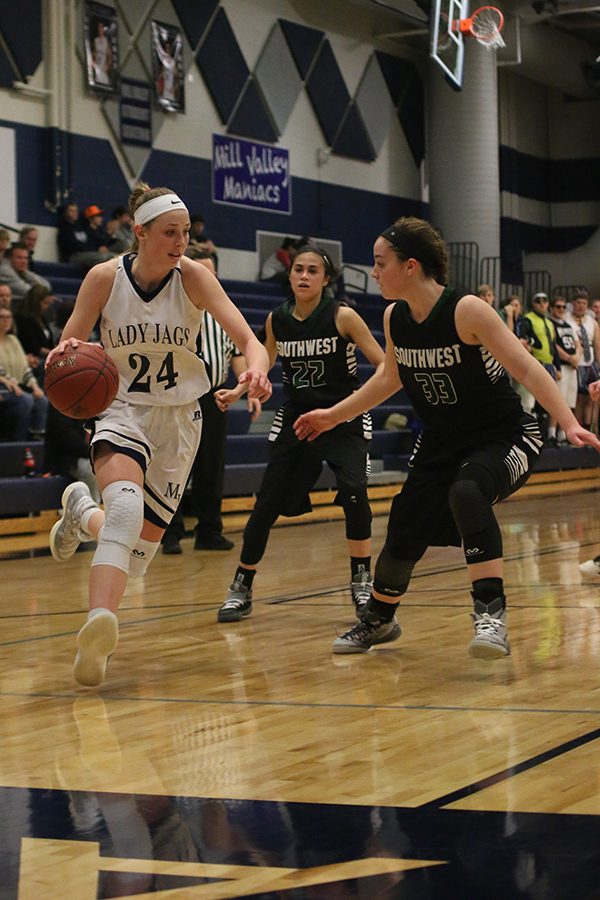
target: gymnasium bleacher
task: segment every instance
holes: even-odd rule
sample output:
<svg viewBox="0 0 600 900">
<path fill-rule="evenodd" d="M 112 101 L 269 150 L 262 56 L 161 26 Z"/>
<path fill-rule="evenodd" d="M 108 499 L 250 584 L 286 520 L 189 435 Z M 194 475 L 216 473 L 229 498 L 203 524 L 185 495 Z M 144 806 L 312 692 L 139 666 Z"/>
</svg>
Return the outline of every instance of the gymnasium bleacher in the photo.
<svg viewBox="0 0 600 900">
<path fill-rule="evenodd" d="M 10 539 L 10 553 L 36 549 L 45 545 L 45 538 L 60 506 L 60 498 L 68 480 L 60 476 L 50 476 L 45 473 L 42 442 L 32 441 L 25 443 L 0 443 L 0 555 Z M 232 528 L 241 527 L 261 482 L 268 455 L 267 434 L 272 416 L 284 398 L 280 364 L 276 363 L 270 374 L 273 386 L 273 396 L 265 406 L 259 422 L 252 426 L 243 400 L 228 411 L 228 436 L 224 485 L 224 513 Z M 412 420 L 412 409 L 404 393 L 400 392 L 372 411 L 373 429 L 369 491 L 372 502 L 389 502 L 398 484 L 404 479 L 416 424 Z M 281 287 L 266 283 L 222 280 L 223 288 L 244 314 L 253 329 L 261 328 L 267 315 L 282 299 Z M 535 469 L 538 473 L 597 468 L 600 460 L 591 448 L 556 448 L 546 447 Z M 36 261 L 37 271 L 50 279 L 57 295 L 64 301 L 74 301 L 81 279 L 79 271 L 68 264 Z M 352 302 L 383 347 L 382 318 L 384 303 L 379 296 L 362 293 L 351 293 Z M 331 508 L 335 485 L 333 474 L 325 465 L 315 488 L 314 504 L 321 503 L 333 517 L 338 512 Z M 384 423 L 393 412 L 406 416 L 407 425 L 397 430 L 384 430 Z M 32 450 L 35 462 L 35 475 L 24 477 L 24 457 L 27 446 Z M 360 381 L 366 381 L 373 368 L 363 359 L 358 366 Z"/>
</svg>

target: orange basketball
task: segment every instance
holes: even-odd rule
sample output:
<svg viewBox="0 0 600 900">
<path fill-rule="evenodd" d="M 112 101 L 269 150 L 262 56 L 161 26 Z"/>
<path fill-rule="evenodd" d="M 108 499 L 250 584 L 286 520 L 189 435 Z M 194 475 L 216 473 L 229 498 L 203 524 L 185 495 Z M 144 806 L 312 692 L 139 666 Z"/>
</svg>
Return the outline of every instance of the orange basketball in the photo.
<svg viewBox="0 0 600 900">
<path fill-rule="evenodd" d="M 76 419 L 87 419 L 96 416 L 107 408 L 115 398 L 119 383 L 119 377 L 116 365 L 100 345 L 84 343 L 78 345 L 76 349 L 70 348 L 63 353 L 55 355 L 45 370 L 44 387 L 50 403 L 63 414 Z"/>
</svg>

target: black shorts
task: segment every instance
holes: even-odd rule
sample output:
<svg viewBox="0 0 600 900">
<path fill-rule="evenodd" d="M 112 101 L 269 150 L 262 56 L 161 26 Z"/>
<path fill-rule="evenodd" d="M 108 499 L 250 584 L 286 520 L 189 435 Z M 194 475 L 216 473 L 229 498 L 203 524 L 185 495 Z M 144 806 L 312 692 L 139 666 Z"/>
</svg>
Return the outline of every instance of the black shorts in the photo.
<svg viewBox="0 0 600 900">
<path fill-rule="evenodd" d="M 324 433 L 312 442 L 298 440 L 293 429 L 293 424 L 302 411 L 296 408 L 284 406 L 276 414 L 269 437 L 271 444 L 270 457 L 256 501 L 255 509 L 263 508 L 284 516 L 295 516 L 311 511 L 312 507 L 308 495 L 320 476 L 323 462 L 327 463 L 335 475 L 337 489 L 336 504 L 341 490 L 355 490 L 367 483 L 370 466 L 369 455 L 371 432 L 371 418 L 367 413 Z"/>
<path fill-rule="evenodd" d="M 461 538 L 449 505 L 449 491 L 460 469 L 468 463 L 476 463 L 489 471 L 495 480 L 497 494 L 495 502 L 506 498 L 518 490 L 527 480 L 539 455 L 543 442 L 535 418 L 525 414 L 514 431 L 501 435 L 482 435 L 479 441 L 449 449 L 439 434 L 424 432 L 415 446 L 411 460 L 411 469 L 401 492 L 394 498 L 388 524 L 388 546 L 395 557 L 418 561 L 429 546 L 461 546 Z"/>
</svg>

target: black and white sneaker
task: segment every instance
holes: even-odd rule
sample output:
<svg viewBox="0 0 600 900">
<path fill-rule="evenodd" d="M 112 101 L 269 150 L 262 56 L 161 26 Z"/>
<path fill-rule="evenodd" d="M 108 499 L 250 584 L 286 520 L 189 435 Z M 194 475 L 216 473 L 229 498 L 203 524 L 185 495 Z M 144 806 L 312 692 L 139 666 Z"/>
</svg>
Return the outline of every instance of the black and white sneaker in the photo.
<svg viewBox="0 0 600 900">
<path fill-rule="evenodd" d="M 246 588 L 241 580 L 236 580 L 230 587 L 226 598 L 218 612 L 218 622 L 236 622 L 250 615 L 252 611 L 252 591 Z"/>
<path fill-rule="evenodd" d="M 373 584 L 373 577 L 369 571 L 361 571 L 354 575 L 350 585 L 352 598 L 355 608 L 356 614 L 359 619 L 366 608 L 371 595 Z"/>
<path fill-rule="evenodd" d="M 482 659 L 494 659 L 509 656 L 510 650 L 506 621 L 506 609 L 502 607 L 502 602 L 499 598 L 487 604 L 478 600 L 474 600 L 474 610 L 471 614 L 475 631 L 475 635 L 469 645 L 469 653 L 472 657 Z"/>
<path fill-rule="evenodd" d="M 579 571 L 583 576 L 595 578 L 600 577 L 600 556 L 597 556 L 592 559 L 585 561 L 579 565 Z"/>
<path fill-rule="evenodd" d="M 332 648 L 334 653 L 361 653 L 368 652 L 372 646 L 393 641 L 401 636 L 401 627 L 395 617 L 389 622 L 375 621 L 377 622 L 361 621 L 351 629 L 334 640 Z"/>
</svg>

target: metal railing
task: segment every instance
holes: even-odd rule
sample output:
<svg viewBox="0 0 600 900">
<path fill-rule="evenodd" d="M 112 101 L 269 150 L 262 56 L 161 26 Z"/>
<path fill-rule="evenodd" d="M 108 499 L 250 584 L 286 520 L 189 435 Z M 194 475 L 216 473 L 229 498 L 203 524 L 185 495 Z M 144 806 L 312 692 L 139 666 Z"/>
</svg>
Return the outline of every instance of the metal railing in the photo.
<svg viewBox="0 0 600 900">
<path fill-rule="evenodd" d="M 450 282 L 457 287 L 473 291 L 477 290 L 479 274 L 479 248 L 478 243 L 471 241 L 451 242 L 447 244 L 450 264 Z"/>
<path fill-rule="evenodd" d="M 343 279 L 345 288 L 362 293 L 366 294 L 368 286 L 368 275 L 364 270 L 349 264 L 343 264 L 341 270 L 341 275 Z M 357 285 L 354 281 L 355 276 L 359 276 L 360 285 Z M 352 273 L 350 281 L 348 278 L 347 274 Z"/>
</svg>

